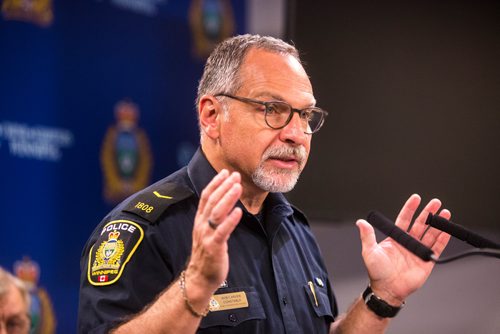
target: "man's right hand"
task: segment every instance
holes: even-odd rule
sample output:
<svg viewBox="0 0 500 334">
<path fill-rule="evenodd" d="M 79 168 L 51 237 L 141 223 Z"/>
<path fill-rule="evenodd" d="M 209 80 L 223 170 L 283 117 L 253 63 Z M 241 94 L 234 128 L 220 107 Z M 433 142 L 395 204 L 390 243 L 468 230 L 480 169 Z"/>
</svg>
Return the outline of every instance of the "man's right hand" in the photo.
<svg viewBox="0 0 500 334">
<path fill-rule="evenodd" d="M 226 170 L 222 170 L 207 186 L 202 192 L 194 223 L 192 249 L 191 256 L 184 277 L 184 288 L 177 280 L 162 293 L 155 302 L 149 305 L 145 310 L 117 328 L 113 333 L 135 333 L 139 332 L 158 333 L 164 333 L 167 327 L 171 333 L 195 333 L 200 323 L 202 314 L 207 308 L 211 297 L 226 277 L 229 270 L 229 261 L 227 241 L 242 217 L 242 209 L 234 208 L 242 193 L 241 178 L 240 174 L 235 172 L 231 174 Z M 215 225 L 211 227 L 208 223 L 209 219 Z"/>
<path fill-rule="evenodd" d="M 191 256 L 186 271 L 187 297 L 194 306 L 200 306 L 199 310 L 203 310 L 206 304 L 202 305 L 196 301 L 206 301 L 207 292 L 212 294 L 226 278 L 229 270 L 229 261 L 227 241 L 242 217 L 242 210 L 235 206 L 242 193 L 241 178 L 240 174 L 236 172 L 230 173 L 226 170 L 222 170 L 207 186 L 202 192 L 194 224 Z M 213 224 L 210 227 L 209 221 Z"/>
</svg>

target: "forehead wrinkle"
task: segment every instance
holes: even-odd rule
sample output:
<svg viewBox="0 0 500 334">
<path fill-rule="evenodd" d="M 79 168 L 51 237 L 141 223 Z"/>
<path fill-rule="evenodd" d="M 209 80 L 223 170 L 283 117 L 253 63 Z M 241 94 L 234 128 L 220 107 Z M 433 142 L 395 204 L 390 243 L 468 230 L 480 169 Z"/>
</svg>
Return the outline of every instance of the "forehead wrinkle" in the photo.
<svg viewBox="0 0 500 334">
<path fill-rule="evenodd" d="M 259 93 L 254 97 L 257 98 L 271 98 L 273 102 L 274 101 L 277 101 L 284 102 L 291 105 L 291 103 L 284 98 L 278 93 L 273 93 L 264 91 L 264 92 Z M 313 101 L 305 106 L 305 108 L 314 107 L 315 107 L 316 101 L 314 97 L 313 96 Z"/>
<path fill-rule="evenodd" d="M 258 50 L 251 50 L 246 56 L 240 69 L 239 74 L 239 79 L 242 84 L 235 93 L 242 93 L 247 97 L 251 98 L 260 97 L 267 97 L 279 100 L 295 106 L 311 107 L 315 105 L 316 101 L 314 97 L 310 81 L 302 65 L 295 59 L 290 57 Z"/>
</svg>

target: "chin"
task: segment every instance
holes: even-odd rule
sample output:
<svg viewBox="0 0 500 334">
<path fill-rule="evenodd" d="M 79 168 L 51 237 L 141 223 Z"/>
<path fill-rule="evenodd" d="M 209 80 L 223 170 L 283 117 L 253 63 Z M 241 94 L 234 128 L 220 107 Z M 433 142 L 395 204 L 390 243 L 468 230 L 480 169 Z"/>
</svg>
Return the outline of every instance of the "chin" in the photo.
<svg viewBox="0 0 500 334">
<path fill-rule="evenodd" d="M 259 168 L 252 176 L 253 182 L 260 188 L 266 191 L 271 192 L 280 192 L 285 193 L 291 191 L 295 186 L 300 176 L 300 172 L 296 171 L 292 172 L 288 171 L 288 169 L 286 173 L 280 172 L 276 173 L 274 170 L 272 173 L 265 173 Z"/>
</svg>

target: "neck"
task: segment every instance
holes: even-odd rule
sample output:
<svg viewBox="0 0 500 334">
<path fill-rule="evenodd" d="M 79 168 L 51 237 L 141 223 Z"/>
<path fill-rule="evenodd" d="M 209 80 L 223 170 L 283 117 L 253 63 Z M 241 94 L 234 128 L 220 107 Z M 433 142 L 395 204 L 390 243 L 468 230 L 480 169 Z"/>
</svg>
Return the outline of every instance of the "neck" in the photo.
<svg viewBox="0 0 500 334">
<path fill-rule="evenodd" d="M 240 200 L 243 205 L 249 213 L 256 214 L 260 212 L 262 208 L 264 202 L 268 194 L 268 192 L 261 191 L 258 193 L 251 192 L 246 189 L 252 188 L 252 186 L 247 187 L 243 184 L 243 192 L 240 198 Z"/>
</svg>

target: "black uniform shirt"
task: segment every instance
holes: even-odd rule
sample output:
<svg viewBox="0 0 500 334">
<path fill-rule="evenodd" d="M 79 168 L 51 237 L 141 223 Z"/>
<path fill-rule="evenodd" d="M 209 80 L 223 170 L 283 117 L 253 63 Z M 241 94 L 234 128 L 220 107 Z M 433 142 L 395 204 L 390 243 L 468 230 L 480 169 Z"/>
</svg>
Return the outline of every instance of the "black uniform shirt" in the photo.
<svg viewBox="0 0 500 334">
<path fill-rule="evenodd" d="M 105 333 L 145 307 L 178 276 L 185 267 L 191 249 L 193 224 L 201 191 L 217 173 L 199 149 L 188 166 L 127 199 L 106 216 L 92 235 L 83 251 L 81 264 L 82 272 L 78 321 L 78 333 Z M 337 315 L 337 307 L 326 269 L 317 244 L 304 215 L 290 204 L 281 193 L 270 193 L 266 199 L 261 222 L 238 202 L 243 211 L 243 217 L 228 241 L 230 268 L 227 279 L 215 293 L 215 300 L 222 303 L 211 301 L 212 311 L 202 319 L 198 333 L 327 333 L 331 323 Z"/>
</svg>

